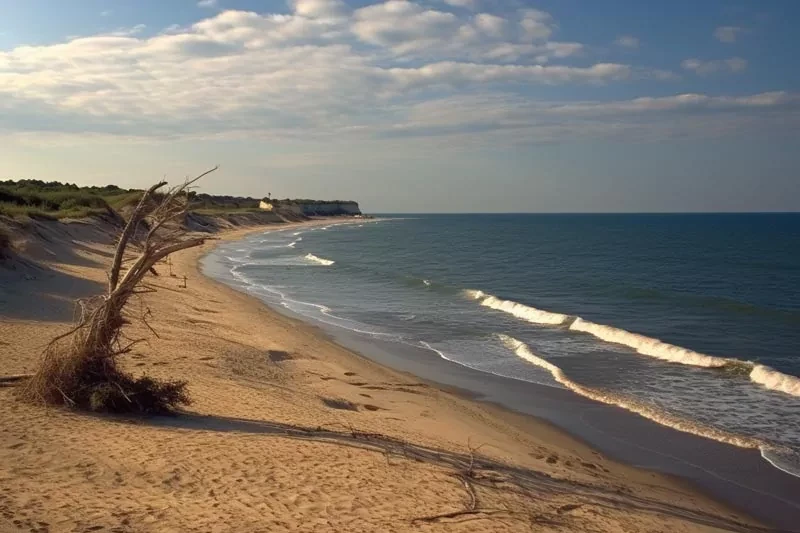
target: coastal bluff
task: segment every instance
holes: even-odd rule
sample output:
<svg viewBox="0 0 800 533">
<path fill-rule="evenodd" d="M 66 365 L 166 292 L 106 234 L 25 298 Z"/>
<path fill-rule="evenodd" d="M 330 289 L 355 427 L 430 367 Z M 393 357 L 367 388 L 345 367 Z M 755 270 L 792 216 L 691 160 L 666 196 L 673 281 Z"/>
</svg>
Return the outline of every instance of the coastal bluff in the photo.
<svg viewBox="0 0 800 533">
<path fill-rule="evenodd" d="M 273 200 L 265 199 L 260 202 L 259 207 L 266 211 L 273 211 L 282 214 L 301 216 L 350 216 L 363 215 L 357 202 L 353 201 L 331 201 L 309 200 Z"/>
</svg>

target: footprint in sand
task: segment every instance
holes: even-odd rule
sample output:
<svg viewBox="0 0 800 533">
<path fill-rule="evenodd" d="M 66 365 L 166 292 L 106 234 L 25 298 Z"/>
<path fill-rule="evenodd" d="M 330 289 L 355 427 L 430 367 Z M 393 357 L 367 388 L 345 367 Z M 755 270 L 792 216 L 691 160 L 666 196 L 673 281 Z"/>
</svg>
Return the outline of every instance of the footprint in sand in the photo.
<svg viewBox="0 0 800 533">
<path fill-rule="evenodd" d="M 289 352 L 281 350 L 268 350 L 268 356 L 271 361 L 276 363 L 284 361 L 294 359 Z"/>
</svg>

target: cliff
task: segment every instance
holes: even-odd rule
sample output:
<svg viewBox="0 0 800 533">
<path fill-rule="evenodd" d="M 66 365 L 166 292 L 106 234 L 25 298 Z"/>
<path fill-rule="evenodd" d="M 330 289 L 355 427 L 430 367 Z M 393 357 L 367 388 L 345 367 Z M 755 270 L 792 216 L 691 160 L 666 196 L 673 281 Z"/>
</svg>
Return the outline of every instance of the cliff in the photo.
<svg viewBox="0 0 800 533">
<path fill-rule="evenodd" d="M 361 211 L 357 202 L 353 201 L 327 201 L 297 200 L 287 201 L 261 201 L 261 208 L 270 211 L 285 215 L 304 216 L 347 216 L 362 215 Z"/>
</svg>

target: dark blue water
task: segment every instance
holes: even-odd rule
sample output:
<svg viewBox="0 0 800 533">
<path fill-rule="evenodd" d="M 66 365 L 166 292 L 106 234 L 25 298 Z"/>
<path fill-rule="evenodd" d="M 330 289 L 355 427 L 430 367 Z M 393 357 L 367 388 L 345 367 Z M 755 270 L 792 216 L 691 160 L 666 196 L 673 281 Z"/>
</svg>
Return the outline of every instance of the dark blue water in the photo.
<svg viewBox="0 0 800 533">
<path fill-rule="evenodd" d="M 231 279 L 273 305 L 368 336 L 430 348 L 431 356 L 518 380 L 571 389 L 581 395 L 625 408 L 662 424 L 739 446 L 758 448 L 773 465 L 796 475 L 800 472 L 800 286 L 800 216 L 787 214 L 707 215 L 445 215 L 390 218 L 378 221 L 273 232 L 222 245 L 208 260 L 232 273 Z"/>
</svg>

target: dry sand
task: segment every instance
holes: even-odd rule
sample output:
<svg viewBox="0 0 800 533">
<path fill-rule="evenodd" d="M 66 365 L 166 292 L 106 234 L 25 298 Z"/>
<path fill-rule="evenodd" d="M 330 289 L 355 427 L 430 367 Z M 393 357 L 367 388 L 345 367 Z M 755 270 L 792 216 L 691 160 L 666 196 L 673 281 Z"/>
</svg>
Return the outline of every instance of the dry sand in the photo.
<svg viewBox="0 0 800 533">
<path fill-rule="evenodd" d="M 377 365 L 332 343 L 316 329 L 269 310 L 257 300 L 200 275 L 197 261 L 214 243 L 173 256 L 173 278 L 164 264 L 152 282 L 161 289 L 145 298 L 158 339 L 139 325 L 130 327 L 130 337 L 149 336 L 149 344 L 127 357 L 126 367 L 133 372 L 188 380 L 194 403 L 187 414 L 173 418 L 123 419 L 30 406 L 16 400 L 13 387 L 0 388 L 0 531 L 344 531 L 744 531 L 756 530 L 755 523 L 671 478 L 616 463 L 544 423 L 471 400 Z M 67 230 L 46 229 L 54 234 L 28 241 L 27 253 L 48 266 L 38 271 L 17 262 L 16 270 L 0 272 L 0 375 L 32 372 L 47 340 L 68 328 L 73 298 L 101 291 L 109 258 L 108 233 L 88 225 L 70 224 Z M 471 451 L 500 464 L 467 476 Z M 479 512 L 429 520 L 414 520 L 467 509 L 473 505 Z M 240 237 L 251 228 L 221 234 L 226 240 Z M 183 274 L 188 277 L 188 288 L 180 288 Z"/>
</svg>

